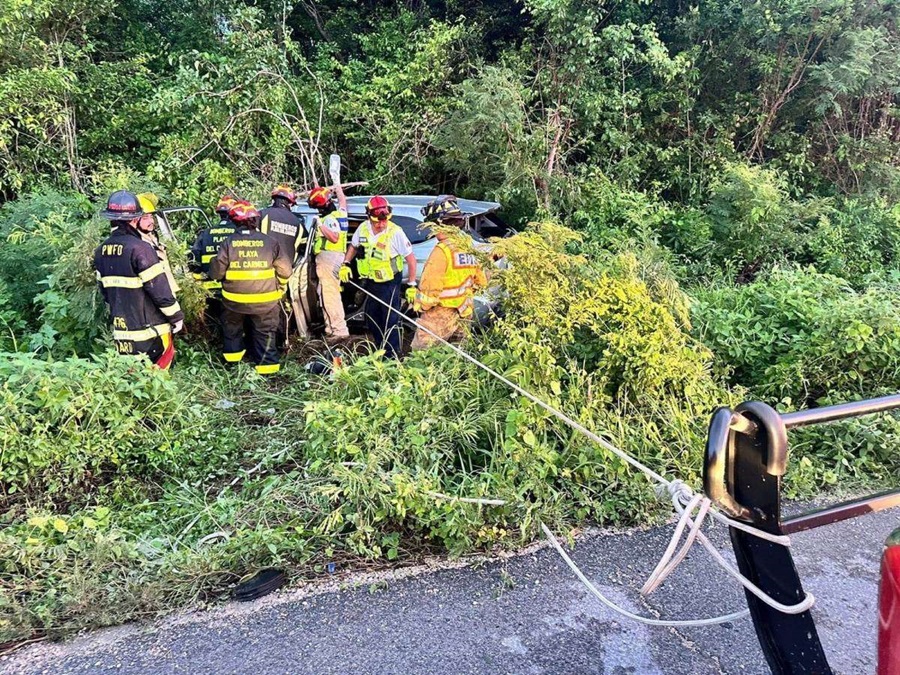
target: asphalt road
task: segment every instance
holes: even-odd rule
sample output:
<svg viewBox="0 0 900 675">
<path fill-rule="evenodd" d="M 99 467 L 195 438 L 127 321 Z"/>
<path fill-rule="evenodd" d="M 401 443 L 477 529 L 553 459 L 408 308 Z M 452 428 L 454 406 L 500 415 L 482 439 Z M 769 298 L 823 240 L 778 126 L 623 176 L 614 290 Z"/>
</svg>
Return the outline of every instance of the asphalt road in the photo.
<svg viewBox="0 0 900 675">
<path fill-rule="evenodd" d="M 252 603 L 232 604 L 206 611 L 181 614 L 149 625 L 134 625 L 91 633 L 62 644 L 37 644 L 0 660 L 1 673 L 92 674 L 204 674 L 247 673 L 254 675 L 309 673 L 570 673 L 647 674 L 768 673 L 749 618 L 716 627 L 681 629 L 646 627 L 616 616 L 593 599 L 550 548 L 544 548 L 510 559 L 435 570 L 422 569 L 344 579 L 342 589 L 308 588 L 280 593 Z M 878 571 L 881 546 L 887 535 L 900 524 L 900 511 L 896 509 L 794 536 L 794 553 L 805 587 L 819 598 L 814 613 L 822 640 L 835 672 L 873 674 L 875 667 Z M 580 540 L 573 555 L 588 577 L 612 597 L 634 611 L 671 618 L 689 618 L 728 613 L 744 607 L 743 593 L 698 548 L 659 591 L 644 602 L 636 592 L 667 544 L 671 527 L 617 534 L 594 533 Z M 723 527 L 712 529 L 714 539 L 730 552 Z"/>
</svg>

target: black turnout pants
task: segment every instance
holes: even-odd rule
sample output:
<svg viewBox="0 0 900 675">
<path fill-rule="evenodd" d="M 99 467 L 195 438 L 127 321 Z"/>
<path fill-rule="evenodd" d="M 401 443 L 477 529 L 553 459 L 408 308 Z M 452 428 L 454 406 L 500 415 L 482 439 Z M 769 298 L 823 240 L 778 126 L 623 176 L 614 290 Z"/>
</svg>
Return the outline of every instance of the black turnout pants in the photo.
<svg viewBox="0 0 900 675">
<path fill-rule="evenodd" d="M 262 366 L 278 364 L 279 356 L 276 343 L 278 326 L 282 318 L 282 311 L 276 303 L 272 308 L 263 313 L 253 314 L 244 314 L 236 312 L 225 307 L 222 312 L 223 348 L 227 361 L 229 354 L 237 355 L 246 351 L 253 362 Z"/>
</svg>

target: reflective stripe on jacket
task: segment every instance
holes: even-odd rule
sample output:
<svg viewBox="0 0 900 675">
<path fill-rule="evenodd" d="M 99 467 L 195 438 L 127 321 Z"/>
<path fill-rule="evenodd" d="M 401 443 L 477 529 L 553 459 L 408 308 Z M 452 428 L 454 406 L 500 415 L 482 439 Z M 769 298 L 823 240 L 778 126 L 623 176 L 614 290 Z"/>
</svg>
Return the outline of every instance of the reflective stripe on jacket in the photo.
<svg viewBox="0 0 900 675">
<path fill-rule="evenodd" d="M 373 233 L 368 220 L 359 225 L 359 242 L 363 255 L 357 262 L 357 267 L 360 277 L 378 282 L 391 281 L 403 268 L 403 256 L 390 256 L 391 239 L 397 231 L 402 231 L 400 227 L 389 221 L 384 231 L 378 234 Z"/>
<path fill-rule="evenodd" d="M 215 258 L 210 262 L 209 276 L 215 280 L 222 280 L 222 292 L 223 304 L 232 311 L 244 314 L 261 314 L 271 310 L 283 295 L 283 289 L 292 272 L 291 260 L 282 250 L 277 241 L 256 230 L 242 227 L 222 243 Z"/>
<path fill-rule="evenodd" d="M 133 354 L 145 353 L 152 348 L 156 338 L 171 333 L 171 324 L 184 320 L 184 316 L 171 288 L 166 272 L 166 266 L 158 257 L 152 246 L 141 238 L 140 233 L 132 227 L 123 225 L 114 229 L 108 238 L 94 251 L 94 266 L 100 290 L 110 309 L 113 338 L 120 353 Z"/>
<path fill-rule="evenodd" d="M 321 217 L 313 252 L 317 254 L 322 251 L 332 251 L 345 253 L 347 249 L 348 230 L 349 224 L 346 212 L 336 208 L 333 212 Z M 321 223 L 326 221 L 332 221 L 336 222 L 339 228 L 339 237 L 337 242 L 332 242 L 325 237 L 321 232 Z"/>
<path fill-rule="evenodd" d="M 445 307 L 457 309 L 461 316 L 467 316 L 473 312 L 472 299 L 477 287 L 486 285 L 486 278 L 475 254 L 460 251 L 448 242 L 439 242 L 431 253 L 422 274 L 417 293 L 417 302 L 426 310 L 438 305 Z"/>
<path fill-rule="evenodd" d="M 217 280 L 211 280 L 208 275 L 210 263 L 217 253 L 222 242 L 235 232 L 235 225 L 226 218 L 221 221 L 216 225 L 205 229 L 200 232 L 191 248 L 189 266 L 194 278 L 201 282 L 202 287 L 215 291 L 221 289 L 221 282 Z"/>
<path fill-rule="evenodd" d="M 161 243 L 155 233 L 139 232 L 142 240 L 150 244 L 153 248 L 157 256 L 164 267 L 165 273 L 171 289 L 174 294 L 179 293 L 180 289 L 174 275 L 169 262 L 165 245 Z"/>
<path fill-rule="evenodd" d="M 300 218 L 289 209 L 272 206 L 260 211 L 260 224 L 259 231 L 278 243 L 282 252 L 289 257 L 292 265 L 296 260 L 301 246 L 306 240 L 306 231 Z"/>
</svg>

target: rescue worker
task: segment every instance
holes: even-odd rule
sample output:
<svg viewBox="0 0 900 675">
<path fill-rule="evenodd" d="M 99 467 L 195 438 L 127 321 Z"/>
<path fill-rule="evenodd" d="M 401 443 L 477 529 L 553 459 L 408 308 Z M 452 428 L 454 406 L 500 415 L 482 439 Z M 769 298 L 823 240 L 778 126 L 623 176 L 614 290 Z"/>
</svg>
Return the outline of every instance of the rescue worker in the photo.
<svg viewBox="0 0 900 675">
<path fill-rule="evenodd" d="M 320 301 L 325 319 L 326 342 L 337 343 L 349 338 L 341 294 L 341 286 L 339 274 L 347 249 L 348 224 L 346 198 L 340 184 L 334 184 L 334 194 L 325 187 L 314 187 L 308 196 L 307 203 L 309 207 L 317 210 L 319 215 L 314 248 L 316 271 L 319 283 L 318 288 Z"/>
<path fill-rule="evenodd" d="M 139 204 L 144 214 L 141 218 L 139 229 L 142 239 L 153 247 L 164 267 L 167 279 L 173 292 L 177 294 L 180 290 L 170 265 L 165 245 L 161 243 L 156 232 L 156 220 L 154 215 L 157 211 L 159 199 L 154 193 L 146 192 L 137 195 Z"/>
<path fill-rule="evenodd" d="M 261 222 L 259 231 L 275 240 L 285 254 L 289 256 L 292 266 L 296 261 L 299 253 L 307 239 L 306 231 L 300 218 L 290 210 L 297 202 L 296 195 L 290 187 L 282 184 L 274 188 L 271 194 L 272 202 L 270 206 L 259 211 Z"/>
<path fill-rule="evenodd" d="M 223 318 L 223 355 L 227 363 L 240 363 L 248 349 L 258 373 L 265 375 L 277 372 L 280 368 L 276 339 L 281 315 L 280 302 L 284 292 L 284 287 L 292 272 L 291 259 L 275 239 L 258 231 L 260 214 L 249 202 L 240 201 L 229 210 L 229 218 L 235 223 L 236 231 L 221 244 L 215 258 L 210 262 L 209 275 L 211 279 L 222 280 Z"/>
<path fill-rule="evenodd" d="M 189 267 L 193 275 L 210 293 L 206 300 L 205 317 L 217 330 L 221 331 L 222 302 L 221 295 L 222 281 L 210 279 L 209 274 L 210 263 L 217 253 L 220 245 L 229 236 L 235 232 L 235 225 L 230 219 L 228 214 L 230 209 L 238 202 L 230 195 L 222 195 L 215 209 L 220 218 L 218 223 L 200 231 L 190 250 Z"/>
<path fill-rule="evenodd" d="M 368 298 L 366 304 L 367 327 L 373 338 L 384 347 L 387 357 L 400 358 L 400 313 L 403 260 L 407 263 L 409 274 L 405 298 L 410 304 L 414 301 L 416 293 L 416 261 L 410 241 L 402 229 L 391 221 L 392 208 L 384 196 L 373 196 L 366 205 L 367 219 L 355 231 L 338 276 L 342 282 L 352 279 L 352 271 L 349 265 L 361 248 L 363 254 L 357 262 L 357 269 L 364 282 L 364 289 L 378 299 Z"/>
<path fill-rule="evenodd" d="M 151 245 L 142 239 L 140 230 L 143 213 L 138 198 L 134 193 L 122 190 L 110 195 L 106 208 L 100 215 L 112 221 L 113 228 L 108 238 L 94 251 L 94 266 L 101 293 L 109 307 L 114 341 L 119 354 L 145 355 L 160 368 L 167 369 L 175 357 L 173 334 L 182 330 L 184 317 L 167 278 L 164 266 Z"/>
<path fill-rule="evenodd" d="M 464 321 L 470 318 L 474 310 L 473 298 L 476 290 L 487 285 L 487 279 L 476 256 L 466 246 L 465 235 L 456 236 L 444 228 L 464 226 L 465 217 L 454 196 L 441 196 L 427 204 L 421 211 L 426 223 L 437 225 L 434 229 L 438 242 L 425 264 L 413 307 L 415 311 L 422 313 L 418 320 L 419 324 L 445 340 L 459 338 L 464 331 Z M 437 342 L 436 338 L 420 328 L 415 333 L 411 346 L 411 350 L 422 350 Z"/>
<path fill-rule="evenodd" d="M 303 221 L 290 210 L 297 202 L 297 196 L 289 186 L 282 184 L 275 187 L 271 193 L 272 205 L 260 211 L 260 231 L 270 237 L 278 243 L 282 252 L 289 256 L 292 269 L 300 254 L 305 248 L 307 237 Z M 283 310 L 278 325 L 277 346 L 280 351 L 286 347 L 288 330 L 293 307 L 289 297 L 285 297 L 281 306 Z"/>
</svg>

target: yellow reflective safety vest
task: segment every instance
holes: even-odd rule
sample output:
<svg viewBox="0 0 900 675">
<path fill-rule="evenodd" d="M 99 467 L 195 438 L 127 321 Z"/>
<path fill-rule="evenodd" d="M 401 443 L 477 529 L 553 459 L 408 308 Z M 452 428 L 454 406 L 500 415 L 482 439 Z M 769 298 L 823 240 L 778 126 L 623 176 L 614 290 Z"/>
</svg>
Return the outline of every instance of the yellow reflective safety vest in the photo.
<svg viewBox="0 0 900 675">
<path fill-rule="evenodd" d="M 389 282 L 403 269 L 403 256 L 398 256 L 391 257 L 391 240 L 398 232 L 402 233 L 402 229 L 389 220 L 385 229 L 379 234 L 374 233 L 368 220 L 359 225 L 359 243 L 364 255 L 357 262 L 357 267 L 360 277 L 378 282 Z"/>
<path fill-rule="evenodd" d="M 345 253 L 347 249 L 347 236 L 349 224 L 346 212 L 336 208 L 334 211 L 320 218 L 320 223 L 313 251 L 315 255 L 322 251 L 332 251 L 341 253 Z M 337 242 L 332 242 L 321 234 L 322 223 L 332 221 L 337 224 L 339 231 L 339 237 Z"/>
<path fill-rule="evenodd" d="M 223 305 L 232 311 L 243 314 L 263 314 L 275 307 L 283 295 L 284 287 L 292 272 L 292 263 L 288 254 L 283 251 L 276 240 L 254 229 L 240 227 L 222 243 L 215 257 L 210 263 L 209 274 L 211 279 L 222 280 L 222 291 Z"/>
<path fill-rule="evenodd" d="M 458 251 L 446 242 L 439 242 L 430 256 L 443 256 L 443 273 L 440 280 L 431 278 L 435 272 L 439 273 L 441 267 L 426 264 L 417 294 L 417 300 L 425 310 L 437 305 L 457 309 L 460 315 L 465 317 L 471 314 L 473 310 L 472 299 L 477 287 L 485 285 L 486 279 L 475 254 Z"/>
</svg>

